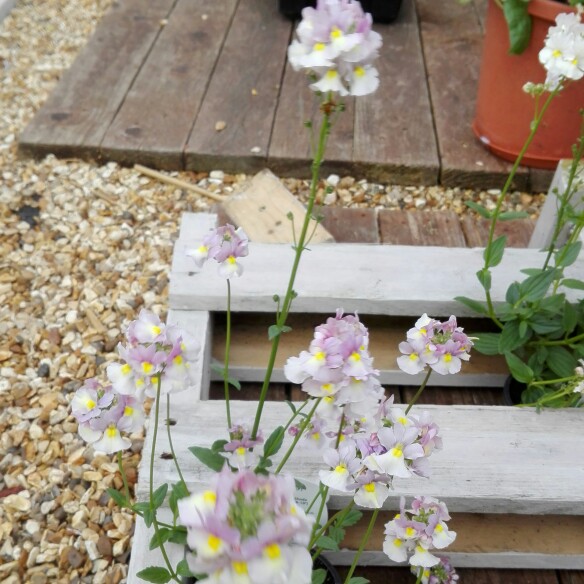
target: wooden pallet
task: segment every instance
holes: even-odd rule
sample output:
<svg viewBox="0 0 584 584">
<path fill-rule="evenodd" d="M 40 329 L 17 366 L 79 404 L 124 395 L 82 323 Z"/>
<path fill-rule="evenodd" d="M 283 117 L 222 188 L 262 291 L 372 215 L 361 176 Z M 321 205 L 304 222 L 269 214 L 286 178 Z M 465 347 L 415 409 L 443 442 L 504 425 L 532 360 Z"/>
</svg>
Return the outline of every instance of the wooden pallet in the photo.
<svg viewBox="0 0 584 584">
<path fill-rule="evenodd" d="M 430 480 L 396 481 L 396 489 L 384 507 L 396 510 L 400 495 L 428 494 L 443 499 L 453 513 L 459 538 L 448 554 L 459 567 L 584 569 L 584 469 L 573 457 L 584 448 L 584 437 L 581 431 L 584 414 L 581 410 L 535 412 L 529 409 L 468 405 L 446 406 L 419 405 L 431 411 L 442 430 L 446 448 L 432 459 L 433 474 Z M 295 309 L 300 312 L 309 310 L 320 315 L 293 315 L 295 332 L 283 337 L 282 356 L 296 353 L 310 342 L 312 327 L 341 305 L 350 312 L 357 306 L 366 325 L 371 312 L 384 315 L 373 319 L 371 329 L 373 347 L 377 334 L 390 336 L 371 351 L 381 367 L 384 383 L 403 384 L 408 380 L 391 365 L 392 356 L 384 355 L 387 343 L 397 343 L 399 331 L 389 332 L 393 321 L 404 332 L 408 326 L 395 315 L 429 313 L 439 317 L 462 312 L 447 296 L 429 305 L 427 299 L 407 297 L 405 284 L 387 288 L 374 284 L 400 272 L 387 268 L 405 257 L 418 257 L 421 248 L 394 246 L 356 246 L 317 244 L 303 259 L 297 288 L 304 299 Z M 169 322 L 176 322 L 198 336 L 204 350 L 198 366 L 199 383 L 193 392 L 177 394 L 172 406 L 173 435 L 176 451 L 190 489 L 202 488 L 211 473 L 198 465 L 186 448 L 194 444 L 208 445 L 225 434 L 224 407 L 222 401 L 208 401 L 211 361 L 222 357 L 221 313 L 224 309 L 223 286 L 211 265 L 199 271 L 184 261 L 184 250 L 198 242 L 215 223 L 213 214 L 184 215 L 171 273 Z M 287 244 L 252 244 L 249 258 L 244 258 L 246 272 L 232 287 L 235 310 L 244 312 L 242 330 L 238 326 L 234 337 L 243 336 L 233 351 L 233 372 L 251 380 L 261 379 L 265 347 L 258 346 L 265 334 L 265 314 L 273 308 L 271 295 L 283 288 L 279 268 L 292 253 Z M 457 294 L 480 297 L 480 290 L 469 283 L 475 270 L 467 265 L 480 251 L 451 248 L 424 248 L 441 259 L 441 275 L 455 262 L 468 262 L 458 281 Z M 494 360 L 492 367 L 474 355 L 464 372 L 457 376 L 466 387 L 495 385 L 505 373 L 500 361 Z M 321 464 L 319 455 L 302 450 L 289 468 L 297 476 L 315 480 Z M 353 266 L 359 270 L 358 281 L 370 283 L 356 287 L 347 274 L 335 287 L 329 282 L 349 259 L 355 247 L 359 252 Z M 289 413 L 286 404 L 274 402 L 265 409 L 264 425 L 268 429 L 283 421 Z M 362 561 L 373 566 L 390 563 L 380 550 L 378 529 Z M 500 268 L 507 279 L 520 276 L 515 270 L 530 256 L 537 263 L 538 250 L 521 250 L 517 261 Z M 174 462 L 156 457 L 156 484 L 174 480 Z M 255 409 L 255 402 L 237 401 L 231 403 L 235 419 L 247 418 Z M 128 583 L 134 582 L 136 571 L 148 565 L 143 554 L 133 554 Z M 150 534 L 138 521 L 134 549 L 142 549 Z M 145 461 L 136 490 L 139 499 L 147 498 Z M 336 564 L 345 565 L 351 562 L 351 549 L 330 555 Z M 329 504 L 332 509 L 343 507 L 347 497 L 335 492 Z M 157 447 L 159 453 L 169 450 L 163 431 Z M 435 376 L 425 395 L 440 392 Z M 584 265 L 580 259 L 574 269 L 581 275 Z M 282 380 L 281 361 L 274 380 Z M 149 452 L 151 436 L 149 432 L 144 450 Z M 501 299 L 502 288 L 493 294 L 496 301 Z M 148 562 L 155 563 L 156 553 L 149 553 Z M 184 550 L 177 549 L 173 551 L 178 561 Z M 371 302 L 370 293 L 377 290 L 381 291 Z M 401 272 L 414 279 L 411 269 Z"/>
<path fill-rule="evenodd" d="M 62 156 L 145 164 L 156 168 L 255 172 L 267 165 L 279 175 L 300 176 L 310 172 L 309 136 L 302 122 L 318 117 L 316 100 L 301 73 L 293 72 L 285 60 L 294 24 L 278 14 L 276 0 L 119 0 L 99 24 L 93 37 L 19 139 L 21 153 L 38 157 L 51 153 Z M 325 173 L 335 172 L 392 184 L 442 184 L 467 187 L 500 188 L 511 166 L 483 149 L 471 130 L 481 56 L 483 0 L 473 0 L 465 6 L 455 3 L 446 10 L 436 0 L 404 0 L 399 19 L 394 24 L 375 26 L 385 40 L 379 60 L 381 90 L 363 98 L 347 100 L 346 111 L 334 126 L 323 169 Z M 522 169 L 515 179 L 518 189 L 546 190 L 552 173 Z M 214 128 L 219 120 L 227 124 L 221 132 Z"/>
</svg>

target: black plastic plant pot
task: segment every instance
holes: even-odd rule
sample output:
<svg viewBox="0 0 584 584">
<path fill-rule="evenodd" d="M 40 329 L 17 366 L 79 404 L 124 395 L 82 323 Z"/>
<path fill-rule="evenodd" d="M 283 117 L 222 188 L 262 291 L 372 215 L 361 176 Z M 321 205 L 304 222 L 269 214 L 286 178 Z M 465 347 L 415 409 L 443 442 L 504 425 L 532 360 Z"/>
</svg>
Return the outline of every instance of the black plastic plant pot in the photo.
<svg viewBox="0 0 584 584">
<path fill-rule="evenodd" d="M 503 391 L 503 400 L 505 405 L 512 406 L 517 405 L 522 403 L 522 395 L 523 391 L 527 388 L 526 384 L 516 380 L 510 374 L 506 379 L 504 384 Z"/>
<path fill-rule="evenodd" d="M 365 12 L 371 13 L 374 22 L 379 23 L 391 23 L 398 17 L 402 0 L 359 0 Z M 279 11 L 289 19 L 296 19 L 300 18 L 302 9 L 306 7 L 316 5 L 316 0 L 279 0 Z"/>
<path fill-rule="evenodd" d="M 320 555 L 315 561 L 314 565 L 314 569 L 325 569 L 327 574 L 323 584 L 342 584 L 343 581 L 335 567 L 325 558 Z M 196 584 L 197 580 L 191 577 L 182 578 L 183 584 Z"/>
</svg>

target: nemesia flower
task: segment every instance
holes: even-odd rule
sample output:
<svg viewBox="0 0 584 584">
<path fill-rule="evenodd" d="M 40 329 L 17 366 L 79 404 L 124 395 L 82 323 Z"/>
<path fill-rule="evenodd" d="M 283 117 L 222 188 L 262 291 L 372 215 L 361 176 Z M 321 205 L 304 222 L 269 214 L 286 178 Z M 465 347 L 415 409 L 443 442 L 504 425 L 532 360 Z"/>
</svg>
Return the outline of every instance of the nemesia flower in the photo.
<svg viewBox="0 0 584 584">
<path fill-rule="evenodd" d="M 194 553 L 187 556 L 190 569 L 196 573 L 207 573 L 208 577 L 199 581 L 205 584 L 216 583 L 250 583 L 293 582 L 297 584 L 307 584 L 311 583 L 312 561 L 306 546 L 309 540 L 313 521 L 294 502 L 294 484 L 292 478 L 284 475 L 270 476 L 257 475 L 251 470 L 242 470 L 234 473 L 226 467 L 216 477 L 213 487 L 205 493 L 192 495 L 178 501 L 180 522 L 187 527 L 187 543 Z"/>
<path fill-rule="evenodd" d="M 419 571 L 422 570 L 420 584 L 452 584 L 459 581 L 459 577 L 454 568 L 446 557 L 441 557 L 439 563 L 429 568 L 421 568 L 412 566 L 411 571 L 416 577 L 419 575 Z"/>
<path fill-rule="evenodd" d="M 560 86 L 567 80 L 580 80 L 584 75 L 584 23 L 582 23 L 580 13 L 560 13 L 556 18 L 556 25 L 549 28 L 544 45 L 539 54 L 539 60 L 546 70 L 547 74 L 545 86 L 552 91 Z"/>
<path fill-rule="evenodd" d="M 384 552 L 392 560 L 400 563 L 407 560 L 411 566 L 424 569 L 424 571 L 440 564 L 441 560 L 430 552 L 434 549 L 443 549 L 453 542 L 456 537 L 456 532 L 448 530 L 446 523 L 450 518 L 445 504 L 431 497 L 415 497 L 411 509 L 405 510 L 405 501 L 402 497 L 399 514 L 392 520 L 385 525 L 385 539 L 383 547 Z M 428 581 L 432 572 L 427 573 Z M 445 582 L 453 582 L 457 580 L 445 580 Z M 413 570 L 415 574 L 419 574 L 418 570 Z M 450 573 L 444 568 L 443 573 Z M 441 582 L 440 579 L 433 582 Z"/>
<path fill-rule="evenodd" d="M 233 225 L 228 224 L 211 231 L 203 240 L 202 245 L 195 249 L 187 251 L 187 255 L 194 259 L 196 265 L 201 268 L 207 259 L 215 259 L 219 264 L 219 274 L 227 279 L 233 276 L 239 277 L 243 272 L 243 266 L 237 260 L 237 258 L 248 256 L 248 238 L 242 228 L 235 229 Z"/>
<path fill-rule="evenodd" d="M 396 359 L 400 369 L 409 374 L 416 374 L 425 370 L 427 365 L 441 375 L 454 374 L 461 370 L 462 361 L 467 361 L 471 358 L 469 352 L 473 344 L 472 340 L 464 333 L 462 328 L 457 326 L 456 317 L 452 316 L 444 322 L 429 318 L 425 313 L 407 333 L 407 341 L 400 343 L 399 348 L 402 355 Z"/>
<path fill-rule="evenodd" d="M 75 393 L 71 403 L 72 413 L 78 422 L 82 423 L 99 416 L 102 410 L 108 408 L 111 404 L 114 398 L 114 394 L 109 386 L 102 387 L 97 379 L 93 378 L 86 381 Z"/>
<path fill-rule="evenodd" d="M 357 0 L 318 0 L 316 8 L 308 7 L 303 9 L 301 21 L 296 30 L 296 38 L 288 48 L 288 58 L 294 70 L 307 70 L 315 80 L 310 86 L 314 91 L 338 93 L 342 96 L 349 95 L 360 96 L 369 94 L 375 91 L 379 85 L 378 72 L 372 65 L 381 46 L 381 35 L 372 30 L 372 19 L 370 14 L 365 13 Z"/>
</svg>

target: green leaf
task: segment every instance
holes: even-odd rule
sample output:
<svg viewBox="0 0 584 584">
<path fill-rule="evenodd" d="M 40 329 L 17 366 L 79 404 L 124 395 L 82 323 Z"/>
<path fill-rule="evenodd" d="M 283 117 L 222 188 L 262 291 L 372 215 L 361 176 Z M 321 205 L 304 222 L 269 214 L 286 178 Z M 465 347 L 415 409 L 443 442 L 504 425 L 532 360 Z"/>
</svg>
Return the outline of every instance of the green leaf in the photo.
<svg viewBox="0 0 584 584">
<path fill-rule="evenodd" d="M 168 484 L 165 483 L 158 488 L 156 490 L 153 494 L 151 503 L 154 509 L 161 507 L 166 497 L 168 489 Z"/>
<path fill-rule="evenodd" d="M 472 201 L 466 201 L 466 205 L 471 209 L 478 213 L 478 214 L 486 219 L 491 219 L 492 215 L 490 211 L 485 208 L 484 206 L 479 204 Z"/>
<path fill-rule="evenodd" d="M 562 315 L 562 324 L 564 332 L 569 334 L 574 330 L 578 322 L 578 313 L 575 307 L 569 302 L 565 301 L 564 305 L 564 309 Z"/>
<path fill-rule="evenodd" d="M 219 472 L 223 467 L 226 461 L 224 457 L 208 448 L 194 446 L 188 449 L 197 457 L 199 461 L 212 470 Z"/>
<path fill-rule="evenodd" d="M 220 363 L 213 362 L 210 366 L 213 371 L 220 375 L 223 380 L 225 371 L 224 365 L 218 364 Z M 236 379 L 232 377 L 228 376 L 227 378 L 227 382 L 234 387 L 239 390 L 241 390 L 241 386 L 240 382 Z"/>
<path fill-rule="evenodd" d="M 520 290 L 518 282 L 514 282 L 510 284 L 506 292 L 506 301 L 511 305 L 517 303 L 520 297 Z"/>
<path fill-rule="evenodd" d="M 187 497 L 189 494 L 187 489 L 184 483 L 180 482 L 173 485 L 169 497 L 169 507 L 171 510 L 175 519 L 175 521 L 178 516 L 178 507 L 177 502 L 181 499 Z"/>
<path fill-rule="evenodd" d="M 283 426 L 278 426 L 270 435 L 266 441 L 264 445 L 263 456 L 267 458 L 271 457 L 279 451 L 282 445 L 285 435 L 285 431 Z"/>
<path fill-rule="evenodd" d="M 351 577 L 348 583 L 349 584 L 369 584 L 370 582 L 371 581 L 363 577 L 357 576 L 358 577 L 352 576 L 354 577 Z"/>
<path fill-rule="evenodd" d="M 193 577 L 194 575 L 190 570 L 186 559 L 182 559 L 177 565 L 176 570 L 177 575 L 178 575 L 184 578 Z"/>
<path fill-rule="evenodd" d="M 488 315 L 488 311 L 485 305 L 478 301 L 462 296 L 458 296 L 454 298 L 454 300 L 466 306 L 475 312 L 480 313 L 478 314 Z"/>
<path fill-rule="evenodd" d="M 154 511 L 150 508 L 149 508 L 145 510 L 144 510 L 142 514 L 143 519 L 147 527 L 151 527 L 154 521 L 155 515 Z"/>
<path fill-rule="evenodd" d="M 327 533 L 333 540 L 339 544 L 343 541 L 345 535 L 345 531 L 344 529 L 334 525 L 330 526 Z"/>
<path fill-rule="evenodd" d="M 574 376 L 574 370 L 578 364 L 576 357 L 565 348 L 560 346 L 548 346 L 548 355 L 546 363 L 551 370 L 560 378 Z"/>
<path fill-rule="evenodd" d="M 580 253 L 582 246 L 582 241 L 577 241 L 563 247 L 555 253 L 555 258 L 556 266 L 561 267 L 566 267 L 572 265 L 577 259 Z"/>
<path fill-rule="evenodd" d="M 504 15 L 508 25 L 509 31 L 509 39 L 510 45 L 509 52 L 513 54 L 522 54 L 529 44 L 531 36 L 532 23 L 531 18 L 528 12 L 528 3 L 524 0 L 504 0 L 503 5 Z"/>
<path fill-rule="evenodd" d="M 570 278 L 566 278 L 561 281 L 561 285 L 567 288 L 580 290 L 584 290 L 584 281 Z"/>
<path fill-rule="evenodd" d="M 151 551 L 157 548 L 162 544 L 167 542 L 169 538 L 170 534 L 170 529 L 162 527 L 160 527 L 157 533 L 155 532 L 150 540 L 149 549 Z"/>
<path fill-rule="evenodd" d="M 499 352 L 504 354 L 504 353 L 512 351 L 523 345 L 523 341 L 520 336 L 519 331 L 519 320 L 512 320 L 507 322 L 506 322 L 500 334 L 499 343 Z"/>
<path fill-rule="evenodd" d="M 528 325 L 527 321 L 521 320 L 519 323 L 518 331 L 519 335 L 523 342 L 526 338 L 528 333 L 528 329 L 529 325 Z"/>
<path fill-rule="evenodd" d="M 338 543 L 330 537 L 322 535 L 324 536 L 319 537 L 315 543 L 315 547 L 327 550 L 338 551 L 339 549 Z"/>
<path fill-rule="evenodd" d="M 170 531 L 170 534 L 168 540 L 170 543 L 174 543 L 180 545 L 186 545 L 187 541 L 187 532 L 185 528 L 181 527 L 177 527 Z"/>
<path fill-rule="evenodd" d="M 498 216 L 498 220 L 503 221 L 521 219 L 529 217 L 528 213 L 524 211 L 505 211 Z"/>
<path fill-rule="evenodd" d="M 324 584 L 325 580 L 326 580 L 327 574 L 326 570 L 319 568 L 320 569 L 313 570 L 312 575 L 311 584 Z"/>
<path fill-rule="evenodd" d="M 211 450 L 216 453 L 219 453 L 224 451 L 224 446 L 229 443 L 228 442 L 228 441 L 224 439 L 219 439 L 221 440 L 217 440 L 211 445 Z"/>
<path fill-rule="evenodd" d="M 289 332 L 293 329 L 290 327 L 285 325 L 281 325 L 273 324 L 268 329 L 268 337 L 270 341 L 277 337 L 283 333 Z"/>
<path fill-rule="evenodd" d="M 510 352 L 506 352 L 505 357 L 507 364 L 512 375 L 515 379 L 523 383 L 530 383 L 533 379 L 533 373 L 532 369 L 521 360 L 517 356 Z"/>
<path fill-rule="evenodd" d="M 503 235 L 492 241 L 491 245 L 486 248 L 483 253 L 483 256 L 488 267 L 494 267 L 500 264 L 503 257 L 504 252 L 507 238 L 506 235 Z"/>
<path fill-rule="evenodd" d="M 495 355 L 499 354 L 500 333 L 478 333 L 478 337 L 473 341 L 475 349 L 481 353 L 487 355 Z"/>
<path fill-rule="evenodd" d="M 295 488 L 300 491 L 303 491 L 307 489 L 306 485 L 297 479 L 295 478 L 294 480 L 295 484 Z"/>
<path fill-rule="evenodd" d="M 285 400 L 285 402 L 292 411 L 293 414 L 296 414 L 297 410 L 297 409 L 291 401 L 287 400 Z"/>
<path fill-rule="evenodd" d="M 140 503 L 136 503 L 132 506 L 132 510 L 140 514 L 145 512 L 146 511 L 150 510 L 150 503 L 148 502 L 138 502 Z"/>
<path fill-rule="evenodd" d="M 520 272 L 528 276 L 534 276 L 543 273 L 543 269 L 539 268 L 524 268 L 526 269 L 521 269 Z"/>
<path fill-rule="evenodd" d="M 543 298 L 554 280 L 556 273 L 556 269 L 549 269 L 534 276 L 530 276 L 520 283 L 520 289 L 522 298 L 527 301 L 535 301 Z"/>
<path fill-rule="evenodd" d="M 107 492 L 114 501 L 118 507 L 123 508 L 128 507 L 129 504 L 126 498 L 122 493 L 117 490 L 112 488 L 107 488 Z"/>
<path fill-rule="evenodd" d="M 489 269 L 483 268 L 476 273 L 477 278 L 481 284 L 485 291 L 490 291 L 491 287 L 491 274 Z"/>
<path fill-rule="evenodd" d="M 170 581 L 172 577 L 170 573 L 166 568 L 160 567 L 149 567 L 137 573 L 138 577 L 148 582 L 156 584 L 165 584 Z"/>
<path fill-rule="evenodd" d="M 555 318 L 547 317 L 544 315 L 539 315 L 530 320 L 531 327 L 536 334 L 543 335 L 550 335 L 553 333 L 560 333 L 564 331 L 561 319 L 559 316 Z"/>
<path fill-rule="evenodd" d="M 354 525 L 362 518 L 363 514 L 359 510 L 355 509 L 351 509 L 344 518 L 340 521 L 336 522 L 339 527 L 348 527 Z"/>
</svg>

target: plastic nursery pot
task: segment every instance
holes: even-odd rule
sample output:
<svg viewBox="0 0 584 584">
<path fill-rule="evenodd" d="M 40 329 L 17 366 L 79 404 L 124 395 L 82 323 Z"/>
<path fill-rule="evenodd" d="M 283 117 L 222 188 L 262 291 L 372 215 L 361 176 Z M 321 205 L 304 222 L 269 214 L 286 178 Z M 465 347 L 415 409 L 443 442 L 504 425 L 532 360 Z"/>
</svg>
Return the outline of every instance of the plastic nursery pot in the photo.
<svg viewBox="0 0 584 584">
<path fill-rule="evenodd" d="M 402 0 L 359 0 L 364 11 L 372 14 L 373 21 L 377 23 L 389 23 L 394 21 L 398 16 L 402 2 Z M 309 6 L 316 6 L 316 0 L 279 0 L 279 9 L 282 14 L 288 18 L 292 19 L 296 19 L 300 18 L 302 9 Z"/>
<path fill-rule="evenodd" d="M 533 24 L 531 40 L 527 49 L 520 55 L 509 54 L 508 28 L 502 11 L 493 0 L 489 0 L 476 107 L 476 116 L 472 127 L 475 134 L 490 151 L 503 159 L 514 161 L 528 136 L 534 113 L 535 99 L 521 90 L 526 82 L 542 83 L 546 76 L 545 68 L 539 63 L 538 54 L 543 47 L 546 34 L 558 14 L 576 10 L 567 5 L 553 0 L 529 0 L 529 10 Z M 579 111 L 584 105 L 584 82 L 572 82 L 556 96 L 547 111 L 531 145 L 522 161 L 522 165 L 540 168 L 555 169 L 560 158 L 572 158 L 571 149 L 579 134 L 580 122 Z M 545 95 L 539 99 L 542 104 Z"/>
<path fill-rule="evenodd" d="M 518 381 L 510 375 L 506 378 L 503 389 L 503 400 L 505 405 L 510 406 L 514 406 L 522 403 L 522 394 L 527 386 L 523 383 Z"/>
<path fill-rule="evenodd" d="M 335 567 L 325 558 L 321 556 L 319 556 L 314 563 L 314 569 L 325 569 L 327 574 L 323 584 L 342 584 L 343 581 Z M 188 577 L 183 579 L 183 584 L 194 584 L 197 582 L 196 578 Z"/>
</svg>

